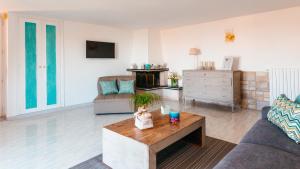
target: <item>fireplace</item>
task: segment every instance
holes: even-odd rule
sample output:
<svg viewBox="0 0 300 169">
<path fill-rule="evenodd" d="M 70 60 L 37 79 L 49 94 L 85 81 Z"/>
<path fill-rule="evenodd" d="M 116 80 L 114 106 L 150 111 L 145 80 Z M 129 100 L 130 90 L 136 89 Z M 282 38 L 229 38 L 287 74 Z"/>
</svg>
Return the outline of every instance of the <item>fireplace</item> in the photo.
<svg viewBox="0 0 300 169">
<path fill-rule="evenodd" d="M 127 69 L 127 71 L 130 71 L 135 75 L 136 79 L 136 87 L 139 89 L 143 89 L 147 90 L 148 89 L 152 89 L 162 87 L 166 86 L 164 85 L 166 84 L 161 84 L 161 81 L 163 81 L 165 77 L 166 76 L 162 75 L 163 73 L 168 71 L 167 67 L 163 69 L 152 69 L 148 70 L 144 69 Z"/>
<path fill-rule="evenodd" d="M 160 72 L 136 72 L 136 84 L 137 88 L 155 88 L 160 87 Z"/>
</svg>

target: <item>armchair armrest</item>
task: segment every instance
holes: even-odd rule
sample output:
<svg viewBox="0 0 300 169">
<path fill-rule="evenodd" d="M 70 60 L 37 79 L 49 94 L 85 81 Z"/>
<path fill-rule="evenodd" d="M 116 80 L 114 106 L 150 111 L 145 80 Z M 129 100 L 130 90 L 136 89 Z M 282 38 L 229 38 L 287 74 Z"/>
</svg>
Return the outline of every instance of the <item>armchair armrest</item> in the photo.
<svg viewBox="0 0 300 169">
<path fill-rule="evenodd" d="M 271 108 L 270 106 L 265 106 L 267 107 L 263 107 L 262 110 L 261 114 L 262 116 L 262 120 L 267 120 L 267 115 Z"/>
</svg>

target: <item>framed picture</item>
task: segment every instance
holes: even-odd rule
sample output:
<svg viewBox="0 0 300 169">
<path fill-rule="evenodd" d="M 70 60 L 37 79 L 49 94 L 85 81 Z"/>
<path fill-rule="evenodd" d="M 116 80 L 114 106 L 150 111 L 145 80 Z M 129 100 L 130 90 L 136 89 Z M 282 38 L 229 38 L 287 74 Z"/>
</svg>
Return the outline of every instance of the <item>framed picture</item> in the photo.
<svg viewBox="0 0 300 169">
<path fill-rule="evenodd" d="M 228 56 L 226 57 L 224 57 L 223 64 L 223 70 L 232 70 L 233 63 L 234 59 L 234 57 Z"/>
</svg>

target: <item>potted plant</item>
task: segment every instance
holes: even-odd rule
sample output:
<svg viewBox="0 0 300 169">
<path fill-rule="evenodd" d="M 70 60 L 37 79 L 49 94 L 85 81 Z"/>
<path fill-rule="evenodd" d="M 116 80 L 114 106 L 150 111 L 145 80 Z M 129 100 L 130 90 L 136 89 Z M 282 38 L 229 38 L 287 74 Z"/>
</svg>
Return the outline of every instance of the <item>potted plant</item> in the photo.
<svg viewBox="0 0 300 169">
<path fill-rule="evenodd" d="M 138 112 L 134 113 L 135 119 L 135 126 L 140 129 L 152 128 L 153 126 L 153 122 L 152 118 L 151 113 L 147 112 L 147 108 L 155 102 L 159 100 L 160 100 L 160 96 L 156 94 L 148 92 L 144 92 L 144 93 L 135 94 L 132 98 L 132 100 L 137 109 L 137 111 Z"/>
<path fill-rule="evenodd" d="M 180 78 L 180 77 L 176 72 L 172 72 L 169 74 L 169 78 L 167 78 L 171 80 L 171 87 L 175 88 L 178 87 L 178 81 Z"/>
</svg>

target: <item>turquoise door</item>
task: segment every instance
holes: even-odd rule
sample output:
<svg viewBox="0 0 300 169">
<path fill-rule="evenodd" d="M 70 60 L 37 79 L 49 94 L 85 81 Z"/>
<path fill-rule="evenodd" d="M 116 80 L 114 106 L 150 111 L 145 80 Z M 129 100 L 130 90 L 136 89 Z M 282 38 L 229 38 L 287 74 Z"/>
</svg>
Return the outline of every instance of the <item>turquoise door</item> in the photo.
<svg viewBox="0 0 300 169">
<path fill-rule="evenodd" d="M 56 64 L 57 66 L 56 59 L 56 51 L 57 53 L 56 46 L 56 26 L 52 25 L 46 25 L 46 62 L 47 74 L 46 72 L 47 79 L 46 85 L 47 95 L 47 105 L 53 105 L 57 104 L 57 71 Z"/>
<path fill-rule="evenodd" d="M 29 22 L 25 22 L 25 91 L 26 109 L 30 109 L 37 108 L 37 43 L 37 35 L 36 30 L 37 28 L 36 23 Z"/>
</svg>

